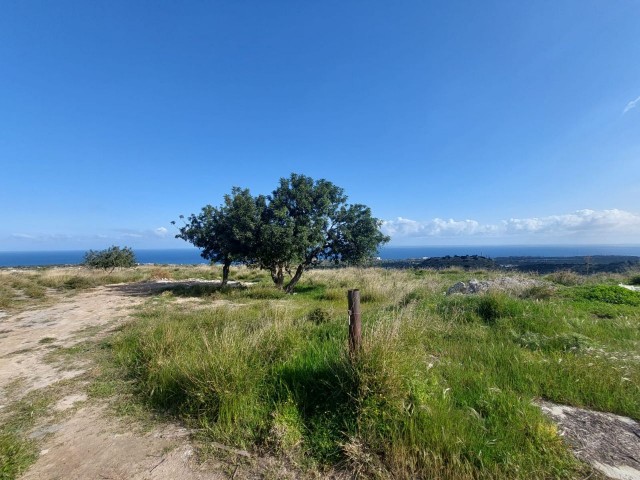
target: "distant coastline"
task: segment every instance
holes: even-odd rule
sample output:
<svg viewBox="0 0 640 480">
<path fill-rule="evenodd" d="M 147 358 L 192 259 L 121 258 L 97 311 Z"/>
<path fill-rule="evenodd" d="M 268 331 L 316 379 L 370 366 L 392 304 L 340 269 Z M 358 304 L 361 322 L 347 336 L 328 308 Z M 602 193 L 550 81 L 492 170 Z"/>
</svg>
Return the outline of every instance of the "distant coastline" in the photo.
<svg viewBox="0 0 640 480">
<path fill-rule="evenodd" d="M 502 246 L 456 246 L 386 246 L 380 250 L 379 255 L 382 260 L 422 259 L 430 257 L 477 255 L 490 258 L 507 257 L 570 257 L 607 255 L 640 257 L 640 245 L 584 245 L 572 246 L 530 245 L 518 246 L 514 245 Z M 82 262 L 85 251 L 81 250 L 41 251 L 0 252 L 0 267 L 26 267 L 64 265 L 77 265 Z M 134 249 L 138 262 L 144 264 L 204 264 L 209 263 L 199 255 L 199 251 L 195 249 Z"/>
</svg>

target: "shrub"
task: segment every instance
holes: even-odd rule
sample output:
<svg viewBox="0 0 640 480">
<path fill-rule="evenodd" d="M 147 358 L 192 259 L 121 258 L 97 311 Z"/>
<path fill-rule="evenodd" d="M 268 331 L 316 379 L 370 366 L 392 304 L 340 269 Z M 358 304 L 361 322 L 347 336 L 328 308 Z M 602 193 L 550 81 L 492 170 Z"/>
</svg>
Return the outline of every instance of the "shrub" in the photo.
<svg viewBox="0 0 640 480">
<path fill-rule="evenodd" d="M 85 253 L 83 264 L 84 265 L 90 268 L 100 268 L 112 271 L 116 268 L 128 268 L 136 265 L 136 259 L 133 250 L 128 247 L 121 248 L 117 246 L 113 246 L 107 249 L 99 251 L 90 250 Z"/>
<path fill-rule="evenodd" d="M 640 285 L 640 275 L 634 275 L 629 279 L 628 284 L 632 285 L 636 285 L 636 286 Z"/>
<path fill-rule="evenodd" d="M 90 279 L 86 277 L 76 275 L 69 278 L 64 281 L 63 286 L 64 288 L 73 290 L 78 289 L 78 290 L 83 289 L 90 288 L 95 286 L 94 282 Z"/>
<path fill-rule="evenodd" d="M 550 281 L 566 286 L 572 286 L 579 285 L 585 282 L 583 277 L 572 271 L 568 270 L 561 270 L 563 271 L 558 271 L 551 274 L 546 277 Z"/>
<path fill-rule="evenodd" d="M 594 286 L 585 287 L 575 292 L 578 298 L 612 304 L 637 306 L 640 305 L 640 293 L 629 290 L 622 287 L 610 285 L 596 285 Z"/>
<path fill-rule="evenodd" d="M 309 313 L 308 318 L 309 320 L 318 325 L 324 323 L 328 322 L 330 318 L 328 311 L 322 308 L 316 308 Z"/>
<path fill-rule="evenodd" d="M 553 296 L 554 292 L 554 288 L 546 285 L 536 285 L 526 289 L 521 293 L 520 297 L 524 299 L 545 300 L 549 299 Z"/>
</svg>

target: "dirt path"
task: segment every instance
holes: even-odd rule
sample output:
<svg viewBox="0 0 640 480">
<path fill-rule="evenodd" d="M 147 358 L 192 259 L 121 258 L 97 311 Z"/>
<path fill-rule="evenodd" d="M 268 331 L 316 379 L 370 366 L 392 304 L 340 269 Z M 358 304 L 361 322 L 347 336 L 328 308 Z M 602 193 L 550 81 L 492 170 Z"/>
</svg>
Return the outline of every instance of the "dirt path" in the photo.
<svg viewBox="0 0 640 480">
<path fill-rule="evenodd" d="M 201 465 L 195 460 L 194 451 L 187 431 L 177 425 L 167 424 L 145 432 L 109 411 L 104 401 L 87 400 L 87 382 L 80 380 L 83 373 L 92 366 L 86 363 L 72 361 L 60 366 L 46 359 L 48 354 L 62 347 L 72 347 L 86 341 L 96 341 L 127 320 L 133 308 L 144 301 L 144 290 L 129 291 L 123 288 L 101 287 L 60 301 L 51 307 L 4 316 L 0 324 L 0 415 L 10 410 L 11 405 L 35 390 L 45 390 L 66 379 L 79 379 L 67 382 L 63 397 L 58 399 L 28 433 L 29 437 L 37 441 L 40 451 L 36 462 L 24 473 L 23 479 L 178 479 L 182 478 L 205 479 L 229 478 L 229 465 L 224 463 Z"/>
<path fill-rule="evenodd" d="M 101 287 L 62 301 L 48 308 L 24 311 L 17 314 L 3 317 L 0 332 L 0 410 L 9 402 L 15 401 L 34 389 L 41 389 L 61 380 L 72 378 L 85 372 L 85 368 L 81 363 L 74 369 L 66 368 L 62 369 L 45 360 L 46 354 L 57 348 L 70 347 L 125 320 L 131 308 L 141 303 L 143 298 L 118 294 L 108 287 Z M 17 380 L 21 381 L 20 390 L 12 392 L 11 398 L 7 398 L 6 386 Z"/>
</svg>

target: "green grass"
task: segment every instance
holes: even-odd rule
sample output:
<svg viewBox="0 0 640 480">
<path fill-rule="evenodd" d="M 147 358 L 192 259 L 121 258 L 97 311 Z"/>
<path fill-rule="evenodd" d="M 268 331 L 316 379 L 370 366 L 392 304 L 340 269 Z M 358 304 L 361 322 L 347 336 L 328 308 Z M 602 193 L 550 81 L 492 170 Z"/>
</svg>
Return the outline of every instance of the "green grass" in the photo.
<svg viewBox="0 0 640 480">
<path fill-rule="evenodd" d="M 186 310 L 170 304 L 146 308 L 137 321 L 123 330 L 114 345 L 119 361 L 136 383 L 139 397 L 150 407 L 178 415 L 213 439 L 241 448 L 268 449 L 309 469 L 346 468 L 365 477 L 416 478 L 581 478 L 590 472 L 572 456 L 553 425 L 532 402 L 538 398 L 640 418 L 640 369 L 635 353 L 640 345 L 640 314 L 627 300 L 619 304 L 617 287 L 574 283 L 557 291 L 547 286 L 517 298 L 502 294 L 443 297 L 444 290 L 458 279 L 468 280 L 463 272 L 348 270 L 311 272 L 302 282 L 296 296 L 284 296 L 264 282 L 255 287 L 216 292 L 216 297 L 241 302 L 244 307 Z M 354 363 L 346 353 L 346 288 L 360 288 L 363 301 L 364 334 L 363 351 Z"/>
<path fill-rule="evenodd" d="M 50 355 L 85 355 L 90 347 L 103 373 L 87 387 L 92 398 L 122 397 L 118 408 L 125 413 L 148 411 L 180 417 L 204 438 L 236 447 L 275 454 L 316 476 L 338 467 L 362 478 L 505 479 L 586 478 L 593 472 L 575 459 L 555 427 L 533 403 L 539 399 L 625 415 L 640 420 L 640 312 L 633 293 L 616 286 L 622 276 L 573 277 L 564 273 L 546 277 L 550 284 L 534 287 L 515 296 L 500 292 L 477 296 L 443 295 L 454 282 L 493 278 L 499 274 L 490 272 L 359 269 L 322 270 L 306 273 L 294 295 L 285 295 L 273 288 L 267 275 L 249 269 L 232 269 L 232 276 L 256 282 L 254 286 L 225 288 L 203 285 L 176 288 L 149 299 L 135 320 L 105 342 L 58 350 Z M 363 321 L 363 349 L 354 360 L 347 354 L 347 289 L 361 290 Z M 132 275 L 143 278 L 217 278 L 216 269 L 159 267 Z M 73 276 L 55 280 L 60 290 Z M 193 304 L 177 297 L 203 298 Z"/>
<path fill-rule="evenodd" d="M 35 442 L 25 437 L 25 431 L 35 423 L 36 419 L 46 414 L 53 398 L 42 392 L 37 391 L 31 393 L 21 400 L 10 405 L 7 411 L 3 412 L 5 420 L 0 426 L 0 480 L 13 480 L 25 471 L 37 457 L 37 448 Z"/>
</svg>

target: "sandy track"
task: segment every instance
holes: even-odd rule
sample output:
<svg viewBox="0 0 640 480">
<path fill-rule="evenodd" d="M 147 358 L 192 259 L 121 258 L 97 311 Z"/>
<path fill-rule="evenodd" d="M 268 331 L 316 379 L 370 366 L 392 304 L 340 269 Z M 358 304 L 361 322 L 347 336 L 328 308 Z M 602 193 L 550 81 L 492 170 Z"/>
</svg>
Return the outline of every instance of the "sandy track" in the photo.
<svg viewBox="0 0 640 480">
<path fill-rule="evenodd" d="M 104 332 L 107 328 L 125 320 L 131 308 L 141 303 L 142 297 L 119 294 L 109 287 L 101 287 L 78 295 L 70 299 L 65 299 L 53 306 L 41 309 L 24 311 L 17 314 L 4 317 L 0 324 L 0 406 L 17 399 L 32 390 L 46 387 L 60 380 L 76 376 L 84 372 L 81 364 L 77 369 L 59 368 L 43 360 L 47 353 L 58 347 L 69 347 L 87 339 L 97 332 Z M 20 392 L 12 392 L 12 398 L 5 397 L 6 392 L 4 388 L 14 380 L 21 380 Z"/>
<path fill-rule="evenodd" d="M 200 465 L 195 461 L 187 430 L 173 424 L 166 424 L 146 432 L 107 412 L 106 406 L 95 401 L 87 402 L 86 382 L 77 381 L 71 384 L 71 391 L 53 406 L 49 415 L 39 421 L 28 435 L 39 443 L 40 456 L 24 475 L 23 479 L 180 479 L 184 478 L 203 479 L 229 478 L 224 473 L 225 464 Z M 109 286 L 96 288 L 61 301 L 53 306 L 3 316 L 0 321 L 0 413 L 29 392 L 38 389 L 43 389 L 60 381 L 78 376 L 91 366 L 79 362 L 58 366 L 45 360 L 48 353 L 60 347 L 69 347 L 88 340 L 96 341 L 127 320 L 133 308 L 141 303 L 146 295 L 158 287 L 154 284 L 129 288 L 125 286 Z"/>
</svg>

